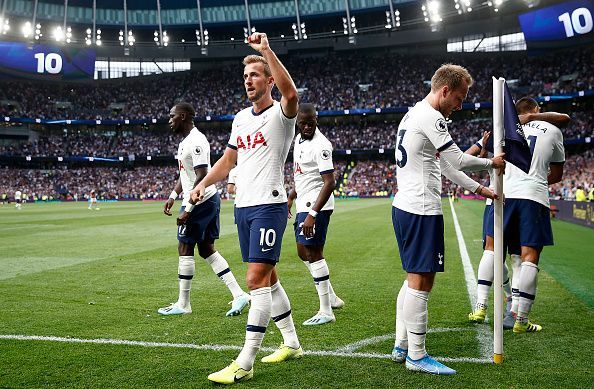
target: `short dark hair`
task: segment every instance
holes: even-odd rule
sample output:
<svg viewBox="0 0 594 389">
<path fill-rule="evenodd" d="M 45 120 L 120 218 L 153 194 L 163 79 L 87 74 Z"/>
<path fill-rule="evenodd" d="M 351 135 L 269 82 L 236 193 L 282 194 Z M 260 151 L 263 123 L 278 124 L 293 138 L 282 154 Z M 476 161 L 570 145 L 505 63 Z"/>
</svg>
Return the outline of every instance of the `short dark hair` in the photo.
<svg viewBox="0 0 594 389">
<path fill-rule="evenodd" d="M 195 115 L 196 115 L 196 111 L 195 110 L 191 104 L 187 102 L 180 102 L 176 104 L 176 110 L 187 113 L 192 120 Z"/>
<path fill-rule="evenodd" d="M 311 103 L 301 103 L 300 105 L 299 103 L 298 113 L 307 114 L 311 114 L 315 115 L 317 114 L 315 105 Z"/>
<path fill-rule="evenodd" d="M 538 107 L 538 102 L 534 99 L 530 97 L 521 97 L 516 103 L 516 109 L 518 114 L 521 114 L 534 110 L 534 108 Z"/>
</svg>

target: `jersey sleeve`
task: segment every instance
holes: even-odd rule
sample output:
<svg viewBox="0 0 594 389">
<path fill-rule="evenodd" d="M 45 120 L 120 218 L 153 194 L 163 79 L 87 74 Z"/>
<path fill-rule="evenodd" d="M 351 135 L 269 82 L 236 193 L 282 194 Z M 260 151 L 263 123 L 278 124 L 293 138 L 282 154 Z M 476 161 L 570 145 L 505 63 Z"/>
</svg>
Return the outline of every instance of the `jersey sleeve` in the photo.
<svg viewBox="0 0 594 389">
<path fill-rule="evenodd" d="M 332 157 L 332 146 L 329 142 L 325 142 L 320 144 L 320 145 L 316 150 L 316 158 L 319 171 L 320 175 L 333 172 L 334 170 L 333 162 Z"/>
<path fill-rule="evenodd" d="M 235 185 L 236 179 L 237 168 L 233 168 L 229 173 L 227 183 Z"/>
<path fill-rule="evenodd" d="M 446 149 L 454 143 L 448 131 L 447 123 L 443 117 L 436 115 L 431 115 L 431 117 L 424 121 L 422 130 L 435 148 L 440 152 Z"/>
<path fill-rule="evenodd" d="M 236 124 L 235 118 L 232 123 L 232 129 L 231 133 L 227 146 L 228 147 L 232 149 L 237 150 L 237 143 Z"/>
<path fill-rule="evenodd" d="M 297 116 L 295 115 L 294 117 L 290 118 L 286 116 L 282 109 L 282 107 L 281 103 L 278 103 L 278 107 L 279 117 L 281 124 L 289 133 L 293 134 L 295 130 L 295 125 Z"/>
<path fill-rule="evenodd" d="M 191 155 L 192 157 L 192 164 L 194 168 L 208 167 L 209 161 L 209 148 L 210 146 L 208 142 L 205 137 L 200 137 L 194 142 Z"/>
<path fill-rule="evenodd" d="M 565 155 L 563 141 L 563 136 L 561 131 L 557 129 L 555 139 L 553 145 L 553 154 L 551 159 L 551 163 L 556 164 L 561 164 L 565 162 Z"/>
</svg>

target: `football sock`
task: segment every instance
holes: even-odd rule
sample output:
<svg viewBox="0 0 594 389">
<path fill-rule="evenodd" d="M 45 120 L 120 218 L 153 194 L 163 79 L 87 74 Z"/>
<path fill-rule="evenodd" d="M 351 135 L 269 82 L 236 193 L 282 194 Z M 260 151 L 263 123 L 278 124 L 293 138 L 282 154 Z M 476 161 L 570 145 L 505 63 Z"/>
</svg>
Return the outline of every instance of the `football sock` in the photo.
<svg viewBox="0 0 594 389">
<path fill-rule="evenodd" d="M 524 323 L 528 321 L 528 316 L 534 301 L 537 287 L 538 266 L 528 261 L 522 263 L 521 267 L 519 291 L 519 299 L 517 315 L 517 321 Z"/>
<path fill-rule="evenodd" d="M 328 286 L 330 302 L 331 300 L 332 302 L 335 297 L 336 299 L 336 295 L 334 291 L 331 283 L 329 279 L 328 282 Z M 311 263 L 307 261 L 302 261 L 305 265 L 312 276 L 313 277 L 315 277 L 312 272 L 311 265 Z"/>
<path fill-rule="evenodd" d="M 214 272 L 225 284 L 228 288 L 232 294 L 234 299 L 244 293 L 239 285 L 230 269 L 229 265 L 223 256 L 217 251 L 205 259 L 205 260 L 211 267 Z"/>
<path fill-rule="evenodd" d="M 511 298 L 512 294 L 510 282 L 508 266 L 506 262 L 504 262 L 503 271 L 503 290 L 507 299 Z"/>
<path fill-rule="evenodd" d="M 291 312 L 290 302 L 286 293 L 279 280 L 275 284 L 271 286 L 271 297 L 272 301 L 271 306 L 271 314 L 272 318 L 283 337 L 283 344 L 292 348 L 299 348 L 300 346 L 297 336 Z"/>
<path fill-rule="evenodd" d="M 251 303 L 248 315 L 246 330 L 246 336 L 244 345 L 235 362 L 246 371 L 252 368 L 256 355 L 260 348 L 271 316 L 272 298 L 270 287 L 264 287 L 250 291 Z"/>
<path fill-rule="evenodd" d="M 514 254 L 511 255 L 512 273 L 513 271 L 511 284 L 512 296 L 512 303 L 511 312 L 517 313 L 519 301 L 519 289 L 521 269 L 521 263 L 522 263 L 520 255 Z"/>
<path fill-rule="evenodd" d="M 412 289 L 408 286 L 405 296 L 403 310 L 408 340 L 408 355 L 411 359 L 416 360 L 422 358 L 426 355 L 425 344 L 428 320 L 428 308 L 427 310 L 429 292 Z"/>
<path fill-rule="evenodd" d="M 179 295 L 177 304 L 182 308 L 186 308 L 189 304 L 189 300 L 192 280 L 195 272 L 195 265 L 194 256 L 179 256 L 178 274 L 179 282 Z"/>
<path fill-rule="evenodd" d="M 395 347 L 398 347 L 402 349 L 408 349 L 408 343 L 407 332 L 405 323 L 404 318 L 404 313 L 403 311 L 405 295 L 408 288 L 408 284 L 407 280 L 405 280 L 398 294 L 396 302 L 396 327 L 395 331 L 396 335 L 395 342 Z"/>
<path fill-rule="evenodd" d="M 484 250 L 482 257 L 480 261 L 478 269 L 477 298 L 476 308 L 486 308 L 488 305 L 488 300 L 490 288 L 492 284 L 494 275 L 494 252 L 489 250 Z"/>
<path fill-rule="evenodd" d="M 329 289 L 329 270 L 325 259 L 322 259 L 311 264 L 311 273 L 313 277 L 316 289 L 319 297 L 320 303 L 320 311 L 329 315 L 333 314 L 330 302 Z"/>
</svg>

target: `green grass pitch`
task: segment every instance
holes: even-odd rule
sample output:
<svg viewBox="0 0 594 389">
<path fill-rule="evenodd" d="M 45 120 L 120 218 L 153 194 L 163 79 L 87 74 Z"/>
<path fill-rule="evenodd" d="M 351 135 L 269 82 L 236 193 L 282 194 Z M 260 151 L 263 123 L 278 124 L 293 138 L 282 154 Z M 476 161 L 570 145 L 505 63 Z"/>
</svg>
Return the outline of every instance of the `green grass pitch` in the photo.
<svg viewBox="0 0 594 389">
<path fill-rule="evenodd" d="M 205 376 L 228 365 L 243 342 L 247 314 L 231 318 L 224 317 L 231 295 L 206 264 L 198 258 L 192 290 L 193 314 L 180 317 L 160 317 L 155 311 L 177 298 L 177 248 L 175 218 L 162 215 L 162 203 L 100 203 L 101 211 L 86 210 L 86 203 L 25 205 L 21 212 L 8 205 L 0 206 L 0 387 L 193 387 L 211 387 Z M 388 199 L 338 201 L 332 218 L 325 254 L 330 267 L 332 283 L 338 295 L 346 301 L 346 308 L 336 311 L 337 323 L 316 327 L 305 327 L 300 324 L 315 313 L 319 305 L 312 279 L 296 254 L 291 224 L 285 232 L 279 274 L 290 299 L 297 330 L 306 355 L 303 359 L 277 365 L 255 364 L 255 377 L 241 387 L 299 388 L 430 387 L 537 387 L 578 388 L 594 386 L 592 352 L 594 345 L 594 273 L 592 269 L 592 230 L 559 221 L 553 221 L 556 246 L 544 249 L 533 320 L 545 327 L 540 334 L 515 335 L 506 331 L 504 337 L 505 361 L 502 366 L 484 362 L 488 355 L 480 350 L 479 337 L 490 336 L 487 343 L 492 347 L 492 324 L 476 325 L 466 322 L 470 304 L 449 202 L 444 201 L 446 240 L 446 272 L 438 275 L 429 303 L 428 351 L 434 356 L 452 358 L 448 364 L 459 372 L 455 376 L 443 377 L 412 373 L 387 358 L 393 346 L 395 296 L 405 276 L 399 262 L 391 220 L 391 205 Z M 455 207 L 475 273 L 482 250 L 480 241 L 483 202 L 461 201 Z M 241 286 L 245 286 L 245 265 L 241 264 L 231 202 L 225 202 L 221 215 L 222 235 L 216 246 L 228 261 Z M 271 321 L 263 346 L 274 349 L 281 341 L 280 334 Z M 15 335 L 42 337 L 16 339 Z M 102 338 L 104 343 L 83 343 Z"/>
</svg>

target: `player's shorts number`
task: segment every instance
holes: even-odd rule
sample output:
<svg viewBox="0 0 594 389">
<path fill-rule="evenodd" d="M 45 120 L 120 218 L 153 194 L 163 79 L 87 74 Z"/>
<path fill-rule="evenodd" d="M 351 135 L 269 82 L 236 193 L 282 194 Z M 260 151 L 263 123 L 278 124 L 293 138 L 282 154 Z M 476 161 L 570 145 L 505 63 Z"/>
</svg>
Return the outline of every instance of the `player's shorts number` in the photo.
<svg viewBox="0 0 594 389">
<path fill-rule="evenodd" d="M 265 243 L 268 247 L 270 247 L 274 246 L 276 239 L 276 233 L 274 229 L 270 229 L 266 230 L 265 228 L 260 228 L 260 246 L 264 246 Z"/>
<path fill-rule="evenodd" d="M 563 23 L 565 31 L 566 37 L 573 37 L 576 33 L 582 35 L 591 32 L 594 26 L 593 18 L 588 8 L 582 8 L 584 7 L 573 10 L 570 16 L 569 12 L 564 13 L 558 17 L 558 20 Z"/>
<path fill-rule="evenodd" d="M 403 139 L 406 132 L 406 131 L 407 130 L 403 129 L 398 132 L 398 138 L 397 142 L 398 144 L 397 148 L 400 152 L 401 154 L 401 158 L 396 160 L 398 168 L 402 168 L 406 165 L 407 161 L 407 153 L 403 146 L 402 145 Z"/>
<path fill-rule="evenodd" d="M 185 225 L 182 225 L 178 226 L 178 233 L 180 236 L 184 236 L 186 232 L 187 226 Z"/>
</svg>

